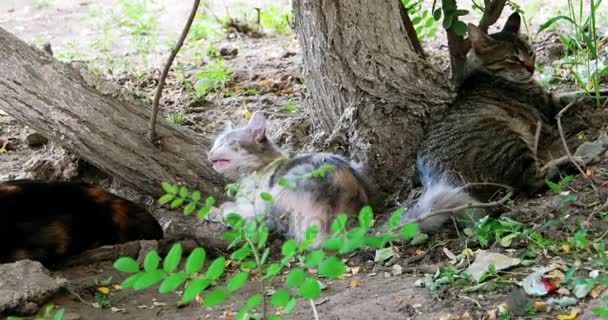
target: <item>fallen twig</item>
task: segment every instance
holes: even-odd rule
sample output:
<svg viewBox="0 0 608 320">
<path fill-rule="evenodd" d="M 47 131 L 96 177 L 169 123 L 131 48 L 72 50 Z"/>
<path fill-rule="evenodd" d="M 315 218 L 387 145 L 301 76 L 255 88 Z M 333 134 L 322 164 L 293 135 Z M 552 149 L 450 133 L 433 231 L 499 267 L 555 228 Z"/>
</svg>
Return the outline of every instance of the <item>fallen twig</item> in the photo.
<svg viewBox="0 0 608 320">
<path fill-rule="evenodd" d="M 595 191 L 597 190 L 592 179 L 586 175 L 584 171 L 575 160 L 568 146 L 566 138 L 562 127 L 561 120 L 562 115 L 571 107 L 582 99 L 584 97 L 579 97 L 579 98 L 571 102 L 567 105 L 557 114 L 555 118 L 557 122 L 558 131 L 566 153 L 569 160 L 578 170 L 590 183 L 590 184 Z"/>
<path fill-rule="evenodd" d="M 196 15 L 200 2 L 200 0 L 194 0 L 193 6 L 185 26 L 183 30 L 177 43 L 173 49 L 169 57 L 161 74 L 158 85 L 155 95 L 153 103 L 153 108 L 152 115 L 150 121 L 150 127 L 148 135 L 149 140 L 153 145 L 156 138 L 155 129 L 159 108 L 159 104 L 166 77 L 177 54 L 183 45 L 184 41 L 188 34 L 191 26 Z"/>
</svg>

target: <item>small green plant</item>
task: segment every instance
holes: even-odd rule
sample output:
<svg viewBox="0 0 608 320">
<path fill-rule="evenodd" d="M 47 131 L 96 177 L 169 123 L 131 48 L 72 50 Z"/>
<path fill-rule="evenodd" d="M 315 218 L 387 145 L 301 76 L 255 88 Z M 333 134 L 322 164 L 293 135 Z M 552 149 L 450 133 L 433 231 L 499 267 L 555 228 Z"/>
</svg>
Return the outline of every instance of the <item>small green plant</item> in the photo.
<svg viewBox="0 0 608 320">
<path fill-rule="evenodd" d="M 442 8 L 433 9 L 433 16 L 435 21 L 440 21 L 443 15 L 442 25 L 445 30 L 451 30 L 455 33 L 460 36 L 464 36 L 467 32 L 467 25 L 463 22 L 459 20 L 459 17 L 469 14 L 469 10 L 458 9 L 455 3 L 448 2 L 444 2 Z"/>
<path fill-rule="evenodd" d="M 204 297 L 202 306 L 208 308 L 221 304 L 249 281 L 259 283 L 259 291 L 248 298 L 241 306 L 235 319 L 249 319 L 261 309 L 261 319 L 280 319 L 277 314 L 284 315 L 289 314 L 297 304 L 298 299 L 313 300 L 320 296 L 322 286 L 317 277 L 335 279 L 340 277 L 346 272 L 346 266 L 339 256 L 363 248 L 383 248 L 389 241 L 410 240 L 418 233 L 416 224 L 404 224 L 400 222 L 403 209 L 397 210 L 390 217 L 388 230 L 385 234 L 372 236 L 368 234 L 375 221 L 371 207 L 363 207 L 358 215 L 358 227 L 347 229 L 348 219 L 347 214 L 339 214 L 331 225 L 331 235 L 318 249 L 310 250 L 318 234 L 318 225 L 312 225 L 305 232 L 304 241 L 299 244 L 290 238 L 281 245 L 281 260 L 271 262 L 268 241 L 270 231 L 265 222 L 266 211 L 251 219 L 244 219 L 237 214 L 229 214 L 224 221 L 232 228 L 223 235 L 229 241 L 230 257 L 239 267 L 222 282 L 221 277 L 227 273 L 225 257 L 216 258 L 204 269 L 206 254 L 204 248 L 195 248 L 186 259 L 183 269 L 178 269 L 182 256 L 182 247 L 176 243 L 161 262 L 161 258 L 155 250 L 146 254 L 142 269 L 133 258 L 121 257 L 113 264 L 118 271 L 131 274 L 120 286 L 139 290 L 159 284 L 159 293 L 169 293 L 184 287 L 181 303 L 189 303 L 205 290 L 209 291 Z M 182 207 L 185 215 L 196 213 L 198 220 L 205 219 L 215 208 L 215 198 L 209 197 L 203 202 L 199 191 L 192 192 L 186 187 L 163 182 L 162 187 L 166 194 L 158 200 L 172 208 Z M 278 184 L 287 189 L 295 188 L 298 183 L 307 179 L 323 179 L 334 167 L 328 164 L 292 180 L 279 179 Z M 261 192 L 260 198 L 271 206 L 274 200 L 272 194 Z M 238 186 L 230 184 L 227 188 L 231 194 L 239 194 Z M 298 261 L 305 266 L 289 269 L 293 261 Z M 286 274 L 284 281 L 278 281 L 281 274 Z M 274 308 L 274 315 L 268 316 L 270 308 Z M 271 286 L 275 288 L 269 297 L 268 292 Z"/>
<path fill-rule="evenodd" d="M 576 201 L 577 197 L 577 195 L 573 193 L 572 194 L 568 193 L 566 195 L 565 191 L 565 187 L 572 181 L 572 176 L 565 176 L 560 182 L 556 183 L 549 180 L 545 180 L 545 182 L 549 188 L 553 191 L 558 194 L 565 194 L 565 197 L 561 202 L 562 205 Z"/>
<path fill-rule="evenodd" d="M 295 101 L 292 99 L 290 99 L 284 106 L 283 104 L 283 109 L 289 112 L 290 112 L 294 113 L 299 111 L 299 110 L 295 104 Z"/>
<path fill-rule="evenodd" d="M 402 0 L 402 3 L 411 18 L 412 25 L 414 26 L 416 33 L 418 37 L 421 41 L 428 38 L 432 38 L 435 36 L 437 29 L 437 25 L 436 20 L 430 10 L 423 7 L 425 1 L 415 0 Z"/>
<path fill-rule="evenodd" d="M 186 121 L 187 120 L 184 114 L 178 113 L 177 114 L 173 114 L 168 117 L 167 120 L 171 122 L 179 125 L 183 125 Z"/>
<path fill-rule="evenodd" d="M 601 61 L 599 55 L 601 42 L 599 40 L 596 23 L 598 12 L 598 8 L 603 0 L 592 0 L 588 1 L 578 0 L 568 0 L 568 14 L 555 16 L 543 23 L 539 29 L 539 33 L 547 29 L 556 23 L 562 21 L 567 22 L 570 27 L 570 34 L 560 34 L 559 37 L 565 47 L 565 58 L 562 65 L 568 67 L 572 76 L 576 82 L 587 94 L 595 97 L 598 107 L 602 105 L 600 87 L 601 76 L 608 73 L 608 67 Z M 587 15 L 584 8 L 588 2 L 589 10 Z"/>
<path fill-rule="evenodd" d="M 291 19 L 292 19 L 290 11 L 282 11 L 275 7 L 270 7 L 261 10 L 260 15 L 260 22 L 263 28 L 272 30 L 273 33 L 281 35 L 287 34 L 291 31 L 289 27 Z"/>
<path fill-rule="evenodd" d="M 59 310 L 53 314 L 53 309 L 54 311 L 55 306 L 51 304 L 46 306 L 42 315 L 34 317 L 33 320 L 59 320 L 63 319 L 63 316 L 65 311 L 63 308 Z M 20 320 L 23 318 L 18 317 L 10 316 L 6 318 L 8 319 L 6 320 Z"/>
<path fill-rule="evenodd" d="M 208 64 L 202 71 L 198 72 L 196 76 L 198 80 L 195 85 L 194 89 L 197 96 L 205 96 L 212 92 L 215 92 L 223 90 L 228 82 L 233 71 L 230 68 L 226 67 L 223 59 L 218 59 Z"/>
<path fill-rule="evenodd" d="M 484 217 L 484 218 L 477 220 L 471 228 L 466 228 L 464 232 L 466 236 L 473 237 L 478 240 L 481 247 L 486 248 L 498 241 L 502 247 L 511 247 L 513 240 L 520 238 L 529 240 L 532 235 L 532 229 L 527 227 L 521 223 L 507 217 L 493 218 L 489 216 Z"/>
</svg>

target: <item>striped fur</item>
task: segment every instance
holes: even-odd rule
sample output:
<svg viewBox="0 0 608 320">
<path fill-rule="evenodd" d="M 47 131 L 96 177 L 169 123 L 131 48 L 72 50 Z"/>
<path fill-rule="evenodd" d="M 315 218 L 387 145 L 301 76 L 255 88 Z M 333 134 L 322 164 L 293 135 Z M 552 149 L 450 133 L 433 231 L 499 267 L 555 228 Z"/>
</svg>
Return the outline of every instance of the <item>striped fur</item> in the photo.
<svg viewBox="0 0 608 320">
<path fill-rule="evenodd" d="M 423 182 L 424 191 L 418 203 L 405 215 L 404 220 L 417 219 L 433 210 L 446 209 L 475 201 L 486 201 L 498 190 L 488 187 L 465 190 L 461 188 L 465 183 L 480 182 L 492 182 L 511 186 L 518 191 L 528 193 L 538 190 L 543 185 L 546 174 L 542 164 L 550 159 L 535 153 L 535 135 L 537 123 L 541 123 L 540 149 L 558 136 L 552 120 L 561 107 L 554 104 L 552 97 L 539 84 L 532 80 L 535 56 L 532 48 L 519 33 L 520 17 L 516 12 L 509 17 L 503 31 L 489 36 L 473 25 L 469 25 L 469 35 L 473 46 L 467 57 L 467 77 L 461 86 L 457 97 L 441 120 L 432 125 L 419 149 L 417 157 L 417 168 Z M 426 232 L 435 231 L 448 220 L 449 215 L 431 218 L 420 225 Z M 456 217 L 464 218 L 465 212 L 452 212 Z M 480 210 L 474 218 L 483 215 Z"/>
</svg>

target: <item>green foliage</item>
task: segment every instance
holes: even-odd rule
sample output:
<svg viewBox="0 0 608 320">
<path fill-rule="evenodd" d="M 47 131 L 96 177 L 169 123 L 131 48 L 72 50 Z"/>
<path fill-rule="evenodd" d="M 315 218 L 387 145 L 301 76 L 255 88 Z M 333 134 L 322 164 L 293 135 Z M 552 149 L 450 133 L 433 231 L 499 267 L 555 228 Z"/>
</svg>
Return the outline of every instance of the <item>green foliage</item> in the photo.
<svg viewBox="0 0 608 320">
<path fill-rule="evenodd" d="M 597 52 L 601 52 L 602 43 L 599 38 L 596 22 L 599 14 L 599 6 L 603 0 L 593 0 L 589 1 L 577 0 L 568 0 L 568 10 L 567 15 L 558 15 L 550 18 L 542 24 L 538 31 L 539 33 L 559 23 L 564 23 L 571 28 L 569 33 L 563 33 L 558 36 L 566 48 L 562 66 L 569 68 L 572 77 L 578 85 L 580 85 L 587 94 L 595 97 L 596 103 L 598 107 L 602 105 L 600 88 L 601 84 L 602 76 L 608 74 L 608 67 L 600 59 Z M 589 10 L 584 10 L 586 5 Z"/>
<path fill-rule="evenodd" d="M 194 88 L 197 96 L 206 96 L 210 93 L 220 91 L 224 89 L 232 74 L 233 70 L 225 66 L 224 59 L 219 59 L 209 63 L 203 70 L 197 73 L 196 78 L 198 79 Z"/>
<path fill-rule="evenodd" d="M 263 28 L 272 30 L 273 33 L 281 35 L 290 33 L 290 22 L 292 19 L 291 12 L 288 10 L 283 11 L 275 7 L 270 7 L 268 8 L 263 8 L 260 12 L 260 22 Z"/>
<path fill-rule="evenodd" d="M 182 303 L 188 303 L 199 295 L 203 295 L 203 307 L 210 307 L 219 305 L 244 286 L 251 278 L 261 282 L 262 288 L 260 292 L 250 297 L 237 314 L 237 318 L 244 318 L 250 311 L 266 299 L 266 284 L 272 282 L 285 271 L 286 276 L 283 285 L 270 296 L 271 304 L 282 315 L 290 314 L 297 302 L 297 298 L 291 295 L 289 289 L 297 293 L 297 297 L 305 299 L 317 299 L 321 292 L 321 285 L 317 279 L 302 268 L 290 269 L 294 260 L 300 260 L 307 269 L 315 269 L 318 276 L 335 279 L 340 278 L 346 271 L 346 266 L 338 256 L 366 247 L 381 248 L 391 241 L 398 241 L 399 235 L 408 240 L 419 234 L 416 224 L 402 224 L 400 220 L 403 210 L 397 210 L 393 215 L 389 230 L 383 235 L 369 235 L 375 221 L 373 211 L 370 207 L 364 207 L 359 211 L 357 227 L 349 229 L 348 216 L 340 213 L 331 224 L 332 236 L 322 242 L 324 249 L 309 250 L 311 245 L 318 243 L 319 225 L 311 225 L 305 230 L 303 242 L 299 243 L 292 239 L 286 240 L 281 247 L 281 259 L 277 261 L 268 261 L 270 252 L 268 245 L 269 229 L 265 222 L 266 211 L 251 219 L 244 219 L 237 214 L 230 214 L 223 221 L 233 228 L 225 233 L 224 237 L 230 241 L 230 259 L 236 261 L 239 269 L 225 279 L 227 260 L 223 257 L 217 258 L 204 268 L 206 254 L 203 248 L 197 248 L 191 252 L 185 262 L 183 270 L 179 268 L 183 253 L 180 244 L 175 244 L 167 254 L 163 262 L 163 268 L 158 270 L 161 258 L 155 251 L 148 252 L 142 271 L 136 261 L 130 258 L 119 258 L 115 263 L 115 268 L 121 272 L 133 274 L 122 283 L 123 288 L 143 289 L 159 284 L 159 292 L 163 293 L 174 292 L 183 288 Z M 164 182 L 161 186 L 165 194 L 158 201 L 172 208 L 182 207 L 186 215 L 199 210 L 199 217 L 207 215 L 215 204 L 215 199 L 209 196 L 204 202 L 200 192 L 190 190 L 186 187 Z M 282 180 L 281 186 L 288 189 L 296 186 L 298 182 L 308 179 L 323 179 L 335 168 L 327 164 L 297 178 L 293 181 Z M 275 199 L 270 193 L 262 193 L 258 196 L 271 207 Z M 233 191 L 238 194 L 238 187 L 235 186 Z M 210 293 L 204 294 L 208 288 L 212 288 Z"/>
<path fill-rule="evenodd" d="M 31 318 L 34 320 L 62 320 L 65 312 L 65 309 L 62 308 L 53 314 L 55 307 L 55 306 L 51 304 L 44 307 L 42 315 Z M 9 316 L 5 319 L 8 320 L 20 320 L 23 318 L 13 316 Z"/>
<path fill-rule="evenodd" d="M 435 19 L 431 13 L 431 10 L 424 8 L 424 1 L 416 0 L 401 0 L 403 5 L 406 9 L 411 19 L 412 25 L 414 26 L 416 33 L 418 37 L 421 41 L 428 38 L 432 38 L 436 35 L 437 27 L 436 21 L 440 19 L 438 18 Z"/>
</svg>

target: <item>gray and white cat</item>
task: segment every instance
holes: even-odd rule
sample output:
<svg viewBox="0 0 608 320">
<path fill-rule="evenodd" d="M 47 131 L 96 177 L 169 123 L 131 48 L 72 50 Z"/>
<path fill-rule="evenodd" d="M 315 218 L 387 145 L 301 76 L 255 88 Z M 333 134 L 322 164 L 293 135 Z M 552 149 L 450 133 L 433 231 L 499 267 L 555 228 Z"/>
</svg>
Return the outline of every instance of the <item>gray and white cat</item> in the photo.
<svg viewBox="0 0 608 320">
<path fill-rule="evenodd" d="M 363 206 L 368 203 L 368 191 L 361 175 L 343 158 L 334 154 L 322 153 L 304 154 L 288 159 L 266 135 L 266 121 L 262 113 L 255 112 L 245 127 L 227 130 L 218 137 L 208 155 L 208 159 L 212 164 L 214 169 L 228 179 L 238 182 L 239 190 L 233 201 L 223 203 L 219 208 L 219 215 L 224 218 L 231 213 L 236 213 L 245 218 L 253 218 L 257 215 L 265 213 L 267 223 L 271 229 L 284 236 L 293 238 L 300 243 L 304 240 L 306 228 L 314 224 L 319 225 L 319 232 L 313 248 L 318 247 L 330 233 L 330 226 L 334 218 L 340 213 L 346 213 L 354 217 Z M 311 172 L 323 167 L 330 168 L 323 177 L 310 177 Z M 273 197 L 273 202 L 266 201 L 259 195 L 264 192 L 268 193 Z M 288 187 L 279 185 L 279 181 L 283 181 L 283 185 L 292 185 Z"/>
</svg>

